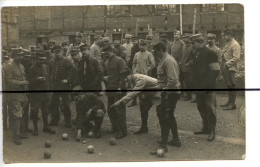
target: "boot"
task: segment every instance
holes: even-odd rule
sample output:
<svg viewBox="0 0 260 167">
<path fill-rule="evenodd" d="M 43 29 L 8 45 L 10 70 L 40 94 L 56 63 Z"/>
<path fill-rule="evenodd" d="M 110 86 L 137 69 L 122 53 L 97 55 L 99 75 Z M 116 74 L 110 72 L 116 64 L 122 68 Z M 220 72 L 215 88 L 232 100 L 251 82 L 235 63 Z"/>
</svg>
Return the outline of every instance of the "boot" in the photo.
<svg viewBox="0 0 260 167">
<path fill-rule="evenodd" d="M 95 120 L 95 136 L 96 138 L 100 138 L 101 136 L 101 134 L 100 129 L 103 121 L 103 117 L 96 117 Z"/>
<path fill-rule="evenodd" d="M 43 121 L 43 132 L 50 133 L 51 134 L 55 134 L 56 132 L 56 131 L 48 126 L 48 113 L 43 111 L 42 113 Z"/>
<path fill-rule="evenodd" d="M 34 136 L 38 136 L 38 127 L 37 123 L 39 121 L 36 119 L 34 119 L 33 122 L 34 129 L 33 134 Z"/>
<path fill-rule="evenodd" d="M 11 121 L 13 121 L 13 131 L 14 143 L 17 145 L 21 145 L 22 143 L 20 136 L 20 118 L 15 118 Z"/>
<path fill-rule="evenodd" d="M 179 138 L 175 139 L 173 139 L 173 140 L 168 142 L 167 144 L 171 146 L 180 147 L 181 147 L 181 142 Z"/>
<path fill-rule="evenodd" d="M 208 135 L 208 139 L 206 140 L 210 141 L 213 141 L 215 138 L 215 131 L 211 130 Z"/>
<path fill-rule="evenodd" d="M 148 133 L 148 128 L 143 126 L 141 126 L 139 130 L 135 131 L 134 134 L 139 134 Z"/>
<path fill-rule="evenodd" d="M 53 134 L 57 133 L 56 132 L 56 131 L 48 126 L 44 126 L 43 128 L 43 132 Z"/>
</svg>

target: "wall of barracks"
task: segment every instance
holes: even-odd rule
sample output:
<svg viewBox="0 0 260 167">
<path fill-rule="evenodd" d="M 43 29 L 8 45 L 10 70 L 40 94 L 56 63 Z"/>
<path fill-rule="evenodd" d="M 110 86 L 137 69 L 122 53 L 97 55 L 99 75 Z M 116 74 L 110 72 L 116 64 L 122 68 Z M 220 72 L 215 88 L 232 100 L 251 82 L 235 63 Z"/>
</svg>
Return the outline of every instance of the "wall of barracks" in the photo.
<svg viewBox="0 0 260 167">
<path fill-rule="evenodd" d="M 26 48 L 37 43 L 42 43 L 48 41 L 54 41 L 59 44 L 65 41 L 72 41 L 76 31 L 80 31 L 84 33 L 85 38 L 88 42 L 92 42 L 94 34 L 104 34 L 112 39 L 119 38 L 126 33 L 136 35 L 141 38 L 145 38 L 147 34 L 152 32 L 154 36 L 154 43 L 158 40 L 160 33 L 164 32 L 168 33 L 168 40 L 173 41 L 173 31 L 180 28 L 180 5 L 127 5 L 125 6 L 78 6 L 66 7 L 62 6 L 50 7 L 6 7 L 2 8 L 2 46 L 9 45 L 13 45 L 22 46 Z M 198 4 L 194 5 L 182 5 L 183 33 L 192 33 L 194 14 L 194 8 L 196 8 L 196 32 L 205 34 L 211 32 L 217 34 L 219 37 L 223 29 L 228 28 L 234 29 L 236 33 L 236 38 L 242 45 L 244 42 L 244 13 L 243 6 L 239 4 L 205 4 L 203 5 Z M 220 38 L 216 39 L 221 47 L 222 42 Z"/>
</svg>

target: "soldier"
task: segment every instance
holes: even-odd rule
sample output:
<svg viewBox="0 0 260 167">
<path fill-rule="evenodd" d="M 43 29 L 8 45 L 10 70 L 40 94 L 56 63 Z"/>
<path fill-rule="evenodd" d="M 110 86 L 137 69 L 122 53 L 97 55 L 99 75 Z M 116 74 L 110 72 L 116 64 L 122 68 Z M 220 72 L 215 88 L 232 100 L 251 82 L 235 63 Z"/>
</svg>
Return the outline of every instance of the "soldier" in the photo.
<svg viewBox="0 0 260 167">
<path fill-rule="evenodd" d="M 221 59 L 221 49 L 219 48 L 215 45 L 216 39 L 216 35 L 212 33 L 208 33 L 207 35 L 207 39 L 208 45 L 206 45 L 206 46 L 216 52 L 218 56 L 218 60 L 220 63 Z"/>
<path fill-rule="evenodd" d="M 141 39 L 139 45 L 140 51 L 135 54 L 133 62 L 133 73 L 137 73 L 146 75 L 150 76 L 151 70 L 155 67 L 155 63 L 154 58 L 152 54 L 146 50 L 146 41 Z"/>
<path fill-rule="evenodd" d="M 184 43 L 181 39 L 181 32 L 177 30 L 175 30 L 174 33 L 174 41 L 172 42 L 171 49 L 171 54 L 175 59 L 178 63 L 179 61 L 181 56 Z"/>
<path fill-rule="evenodd" d="M 26 93 L 18 92 L 20 93 L 10 93 L 8 99 L 8 109 L 10 113 L 11 119 L 12 124 L 14 132 L 14 140 L 15 144 L 20 145 L 22 144 L 21 139 L 29 137 L 24 133 L 25 131 L 23 116 L 24 112 L 24 107 L 25 107 L 28 100 Z M 7 86 L 9 91 L 27 91 L 29 82 L 27 81 L 25 73 L 25 69 L 21 63 L 23 56 L 22 50 L 17 48 L 13 48 L 11 51 L 12 57 L 14 61 L 10 64 L 6 65 L 5 71 L 6 83 Z"/>
<path fill-rule="evenodd" d="M 2 53 L 2 87 L 3 91 L 9 90 L 8 89 L 8 88 L 6 84 L 5 70 L 7 65 L 11 63 L 10 61 L 10 57 L 8 56 L 8 52 L 7 50 L 3 50 Z M 7 93 L 3 93 L 2 107 L 3 107 L 2 111 L 3 123 L 3 127 L 5 131 L 7 129 L 8 111 L 8 95 Z M 10 125 L 10 116 L 9 118 L 9 127 Z"/>
<path fill-rule="evenodd" d="M 90 121 L 94 121 L 95 125 L 94 126 L 94 134 L 96 138 L 100 138 L 101 137 L 101 133 L 100 130 L 106 110 L 105 111 L 105 106 L 102 100 L 98 99 L 98 98 L 95 94 L 91 93 L 83 93 L 78 96 L 75 97 L 75 101 L 77 114 L 76 118 L 77 124 L 77 134 L 76 139 L 77 141 L 81 141 L 82 137 L 82 131 L 86 128 L 86 131 L 91 131 L 92 129 Z M 85 128 L 84 126 L 85 124 L 86 126 Z"/>
<path fill-rule="evenodd" d="M 115 54 L 120 57 L 126 61 L 126 49 L 120 44 L 120 40 L 114 39 L 114 43 L 113 41 L 115 49 Z"/>
<path fill-rule="evenodd" d="M 165 42 L 166 44 L 166 52 L 170 54 L 171 54 L 171 44 L 168 40 L 167 37 L 167 33 L 160 33 L 159 40 Z"/>
<path fill-rule="evenodd" d="M 83 33 L 79 32 L 76 32 L 75 37 L 75 41 L 71 44 L 69 45 L 67 49 L 66 56 L 67 58 L 69 56 L 71 51 L 74 47 L 76 40 L 79 44 L 78 45 L 84 44 L 82 43 Z"/>
<path fill-rule="evenodd" d="M 35 54 L 37 55 L 36 61 L 37 60 L 35 65 L 31 66 L 28 71 L 29 89 L 32 91 L 42 91 L 46 90 L 49 91 L 50 89 L 50 81 L 48 67 L 44 63 L 46 60 L 46 53 L 43 51 L 39 51 Z M 31 101 L 30 99 L 31 107 L 31 116 L 33 123 L 34 129 L 33 134 L 34 136 L 38 136 L 38 115 L 40 109 L 42 111 L 43 125 L 43 132 L 45 132 L 53 134 L 56 132 L 48 126 L 48 106 L 51 100 L 51 94 L 49 93 L 31 93 L 30 95 Z"/>
<path fill-rule="evenodd" d="M 196 34 L 191 36 L 192 46 L 197 52 L 195 59 L 191 67 L 191 79 L 192 83 L 194 89 L 208 89 L 209 91 L 200 90 L 196 93 L 197 101 L 197 107 L 201 116 L 203 123 L 203 127 L 201 131 L 194 132 L 195 135 L 200 134 L 208 134 L 208 141 L 214 140 L 215 136 L 215 128 L 217 119 L 216 118 L 216 92 L 210 90 L 216 89 L 216 79 L 219 73 L 220 67 L 219 69 L 218 58 L 217 53 L 205 46 L 204 41 L 200 34 Z"/>
<path fill-rule="evenodd" d="M 125 94 L 125 92 L 120 91 L 122 90 L 126 90 L 126 84 L 125 82 L 126 74 L 128 71 L 128 67 L 127 69 L 126 63 L 123 59 L 115 55 L 115 50 L 112 46 L 108 45 L 107 45 L 103 48 L 103 52 L 108 58 L 107 62 L 105 64 L 105 71 L 106 76 L 104 79 L 107 83 L 107 90 L 116 91 L 114 92 L 107 92 L 108 102 L 107 107 L 108 115 L 110 119 L 112 126 L 112 128 L 110 132 L 113 133 L 117 132 L 116 138 L 120 139 L 121 138 L 125 137 L 127 135 L 126 118 L 126 109 L 124 105 L 121 105 L 115 108 L 116 107 L 111 107 L 115 102 L 122 98 Z"/>
<path fill-rule="evenodd" d="M 233 37 L 233 32 L 230 30 L 225 30 L 223 33 L 223 37 L 226 42 L 226 43 L 222 51 L 221 66 L 221 72 L 225 81 L 226 85 L 227 85 L 228 89 L 235 89 L 235 84 L 236 86 L 235 79 L 235 75 L 237 71 L 238 73 L 238 62 L 240 59 L 240 54 L 241 48 L 239 44 Z M 236 91 L 229 91 L 228 93 L 229 97 L 227 102 L 226 103 L 221 105 L 221 107 L 224 107 L 223 110 L 231 110 L 236 109 L 236 105 L 235 103 L 236 99 L 236 95 L 237 95 Z"/>
<path fill-rule="evenodd" d="M 193 47 L 192 49 L 192 47 L 190 39 L 190 35 L 187 35 L 182 37 L 184 42 L 185 42 L 182 49 L 182 54 L 180 58 L 179 64 L 180 68 L 180 73 L 183 73 L 180 76 L 184 77 L 183 78 L 182 82 L 184 83 L 182 84 L 184 89 L 190 89 L 192 88 L 190 84 L 190 70 L 191 70 L 189 65 L 187 65 L 187 64 L 191 57 Z M 184 91 L 182 100 L 185 101 L 191 100 L 191 92 L 189 91 Z"/>
<path fill-rule="evenodd" d="M 103 72 L 102 67 L 99 61 L 90 55 L 89 46 L 87 45 L 83 45 L 79 48 L 81 48 L 82 55 L 82 59 L 79 61 L 78 66 L 78 71 L 79 81 L 80 85 L 83 90 L 96 91 L 100 90 L 101 86 L 101 84 L 100 84 L 103 77 Z"/>
<path fill-rule="evenodd" d="M 103 62 L 102 58 L 101 49 L 101 43 L 102 37 L 98 35 L 96 35 L 95 38 L 95 42 L 91 45 L 90 50 L 90 56 L 95 57 L 93 58 L 99 59 L 97 60 L 101 63 Z"/>
<path fill-rule="evenodd" d="M 126 62 L 128 63 L 130 59 L 131 55 L 131 49 L 133 46 L 132 42 L 131 41 L 132 36 L 130 34 L 126 34 L 125 37 L 126 41 L 127 42 L 122 45 L 126 50 Z"/>
<path fill-rule="evenodd" d="M 177 124 L 174 113 L 178 99 L 179 100 L 180 96 L 179 69 L 178 65 L 175 59 L 167 53 L 166 48 L 166 42 L 160 42 L 154 45 L 154 53 L 160 60 L 157 68 L 158 80 L 159 87 L 164 90 L 161 94 L 161 103 L 156 107 L 157 115 L 158 116 L 161 129 L 161 139 L 159 147 L 160 148 L 167 152 L 168 150 L 166 145 L 168 140 L 168 136 L 171 129 L 173 135 L 173 139 L 170 144 L 177 147 L 181 147 L 181 142 L 178 136 Z M 151 152 L 152 155 L 156 155 L 157 150 Z"/>
<path fill-rule="evenodd" d="M 61 52 L 61 46 L 57 45 L 55 46 L 54 46 L 52 51 L 55 55 L 55 58 L 50 61 L 49 68 L 50 75 L 51 81 L 51 88 L 54 90 L 61 90 L 59 91 L 65 90 L 69 90 L 70 86 L 68 81 L 69 75 L 73 67 L 72 63 L 67 59 L 62 56 L 60 52 Z M 69 97 L 69 93 L 65 92 L 54 92 L 52 96 L 51 109 L 52 117 L 50 125 L 55 126 L 57 126 L 60 119 L 59 107 L 60 97 L 62 101 L 64 109 L 63 111 L 65 119 L 66 127 L 69 128 L 71 127 L 71 114 L 69 104 L 70 104 Z"/>
<path fill-rule="evenodd" d="M 152 106 L 153 105 L 152 98 L 159 88 L 158 84 L 157 79 L 141 74 L 130 74 L 127 76 L 127 80 L 130 85 L 132 85 L 134 91 L 130 91 L 129 93 L 119 100 L 112 105 L 118 107 L 122 104 L 126 104 L 132 99 L 139 95 L 140 103 L 141 121 L 142 123 L 140 129 L 133 133 L 138 134 L 147 133 L 148 131 L 147 121 L 148 119 L 148 112 Z M 148 92 L 146 91 L 142 92 L 142 90 L 152 90 Z"/>
<path fill-rule="evenodd" d="M 66 57 L 67 56 L 68 44 L 67 42 L 62 42 L 61 47 L 62 47 L 62 51 L 61 52 L 64 57 Z"/>
<path fill-rule="evenodd" d="M 153 50 L 153 36 L 151 35 L 147 35 L 146 37 L 147 47 L 146 48 L 148 52 L 152 52 Z"/>
</svg>

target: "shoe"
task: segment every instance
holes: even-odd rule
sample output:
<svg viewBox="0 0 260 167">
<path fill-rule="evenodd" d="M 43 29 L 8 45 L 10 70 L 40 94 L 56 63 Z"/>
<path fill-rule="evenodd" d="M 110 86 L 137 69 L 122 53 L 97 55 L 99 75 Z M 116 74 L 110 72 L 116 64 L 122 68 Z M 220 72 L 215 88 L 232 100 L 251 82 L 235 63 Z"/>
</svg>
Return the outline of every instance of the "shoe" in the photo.
<svg viewBox="0 0 260 167">
<path fill-rule="evenodd" d="M 151 155 L 157 155 L 157 150 L 159 149 L 163 149 L 165 153 L 169 151 L 168 150 L 167 146 L 163 145 L 158 145 L 160 146 L 156 149 L 150 152 Z"/>
<path fill-rule="evenodd" d="M 227 107 L 229 104 L 229 102 L 227 102 L 221 105 L 219 106 L 223 107 Z"/>
<path fill-rule="evenodd" d="M 20 136 L 21 139 L 28 139 L 28 137 L 25 133 L 21 133 Z"/>
<path fill-rule="evenodd" d="M 58 126 L 58 122 L 51 121 L 49 124 L 49 126 Z"/>
<path fill-rule="evenodd" d="M 116 136 L 117 139 L 120 139 L 126 136 L 126 133 L 119 132 Z"/>
<path fill-rule="evenodd" d="M 19 138 L 21 137 L 16 137 L 16 140 L 15 138 L 14 143 L 17 145 L 21 145 L 22 143 L 21 139 Z"/>
<path fill-rule="evenodd" d="M 101 136 L 101 132 L 100 131 L 96 131 L 95 134 L 95 138 L 100 138 Z"/>
<path fill-rule="evenodd" d="M 35 129 L 32 134 L 34 135 L 32 136 L 38 136 L 38 129 Z"/>
<path fill-rule="evenodd" d="M 214 131 L 210 131 L 210 133 L 208 135 L 208 139 L 206 140 L 210 141 L 213 141 L 215 139 L 215 135 Z"/>
<path fill-rule="evenodd" d="M 57 133 L 56 132 L 55 130 L 49 127 L 44 127 L 43 130 L 43 132 L 53 134 Z"/>
<path fill-rule="evenodd" d="M 180 147 L 181 147 L 181 142 L 179 138 L 168 142 L 167 144 L 171 146 Z"/>
<path fill-rule="evenodd" d="M 208 134 L 210 133 L 206 130 L 202 130 L 194 132 L 195 135 L 204 134 Z"/>
<path fill-rule="evenodd" d="M 72 126 L 72 124 L 70 123 L 66 123 L 65 126 L 67 128 L 71 128 Z"/>
<path fill-rule="evenodd" d="M 27 133 L 32 133 L 33 131 L 33 130 L 29 128 L 25 128 L 24 132 L 25 131 Z"/>
<path fill-rule="evenodd" d="M 142 127 L 137 131 L 133 133 L 135 134 L 139 134 L 148 133 L 148 128 L 142 128 Z"/>
<path fill-rule="evenodd" d="M 234 104 L 229 104 L 229 105 L 223 108 L 223 110 L 232 110 L 236 109 L 236 105 Z"/>
</svg>

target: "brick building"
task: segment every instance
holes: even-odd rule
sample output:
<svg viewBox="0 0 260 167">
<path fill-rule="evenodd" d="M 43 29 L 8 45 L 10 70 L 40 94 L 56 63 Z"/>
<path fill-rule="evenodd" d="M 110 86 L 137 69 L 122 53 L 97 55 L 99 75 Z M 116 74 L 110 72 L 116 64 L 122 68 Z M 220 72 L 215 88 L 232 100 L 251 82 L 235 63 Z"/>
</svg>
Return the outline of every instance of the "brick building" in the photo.
<svg viewBox="0 0 260 167">
<path fill-rule="evenodd" d="M 112 38 L 122 38 L 126 32 L 137 36 L 143 39 L 149 33 L 153 33 L 154 37 L 154 42 L 158 40 L 160 33 L 167 32 L 169 41 L 173 41 L 173 31 L 182 27 L 183 33 L 193 33 L 193 28 L 194 16 L 196 19 L 196 31 L 205 34 L 211 32 L 218 35 L 217 42 L 222 45 L 220 35 L 223 29 L 227 28 L 231 28 L 235 30 L 237 40 L 243 45 L 244 43 L 244 9 L 242 5 L 238 4 L 198 4 L 190 5 L 120 5 L 98 6 L 76 6 L 66 7 L 62 6 L 48 7 L 8 7 L 2 8 L 2 45 L 16 43 L 26 48 L 31 45 L 53 41 L 59 44 L 64 41 L 73 42 L 75 31 L 80 31 L 84 33 L 84 38 L 91 43 L 95 34 L 103 34 Z M 182 25 L 179 18 L 182 17 Z M 193 13 L 196 8 L 196 14 Z"/>
</svg>

